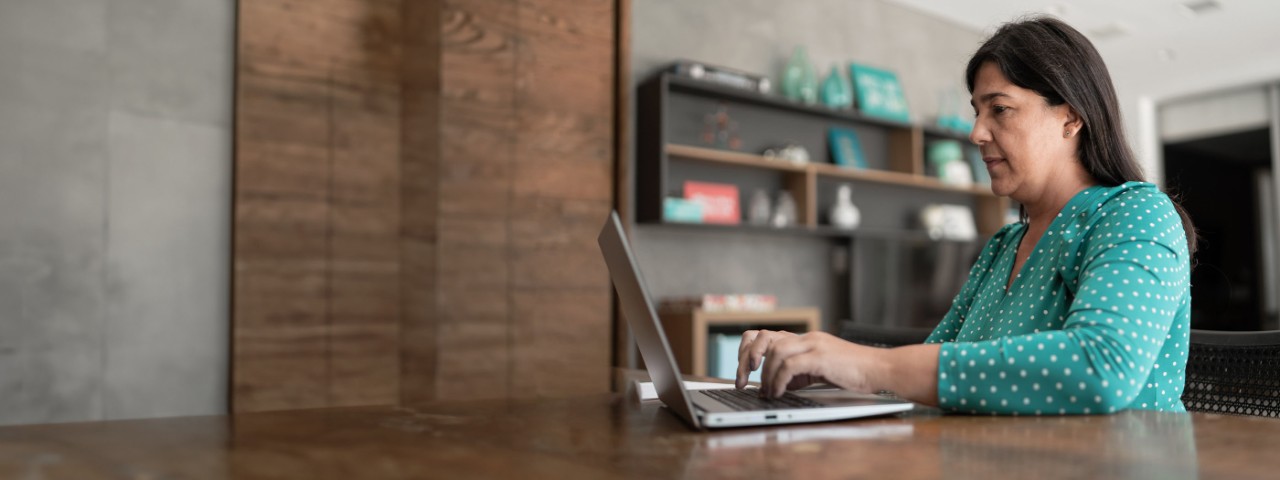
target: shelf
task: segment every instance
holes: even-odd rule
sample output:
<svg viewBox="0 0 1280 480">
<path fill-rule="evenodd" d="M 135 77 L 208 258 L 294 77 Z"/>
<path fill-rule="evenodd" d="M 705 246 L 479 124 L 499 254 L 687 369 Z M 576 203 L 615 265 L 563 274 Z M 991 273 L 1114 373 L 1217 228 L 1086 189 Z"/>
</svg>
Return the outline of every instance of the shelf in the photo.
<svg viewBox="0 0 1280 480">
<path fill-rule="evenodd" d="M 846 230 L 827 225 L 819 225 L 811 228 L 800 226 L 778 228 L 746 224 L 735 225 L 676 222 L 667 222 L 637 222 L 638 227 L 666 230 L 675 230 L 696 231 L 712 233 L 742 233 L 788 235 L 840 238 L 888 239 L 895 240 L 968 243 L 971 241 L 960 241 L 945 239 L 931 239 L 926 232 L 909 230 L 863 229 Z"/>
<path fill-rule="evenodd" d="M 974 145 L 969 142 L 969 134 L 962 132 L 940 128 L 934 125 L 930 125 L 921 127 L 924 134 L 936 137 L 958 140 L 964 142 L 968 145 Z"/>
<path fill-rule="evenodd" d="M 833 237 L 848 236 L 851 232 L 828 227 L 811 228 L 802 226 L 797 226 L 777 228 L 769 226 L 746 224 L 733 225 L 678 222 L 664 222 L 641 223 L 637 225 L 673 230 L 685 230 L 722 233 L 729 232 L 752 233 L 786 235 L 800 235 Z"/>
<path fill-rule="evenodd" d="M 790 111 L 891 128 L 912 129 L 912 124 L 863 115 L 854 110 L 839 110 L 820 105 L 808 105 L 779 96 L 763 94 L 749 90 L 724 86 L 677 75 L 664 74 L 664 77 L 672 91 L 688 92 L 723 99 L 729 99 Z"/>
<path fill-rule="evenodd" d="M 947 184 L 935 178 L 889 171 L 851 169 L 828 164 L 813 164 L 809 167 L 814 169 L 817 174 L 829 177 L 845 178 L 854 180 L 892 184 L 916 188 L 972 194 L 981 196 L 996 197 L 987 186 L 960 186 Z"/>
<path fill-rule="evenodd" d="M 668 155 L 693 160 L 779 171 L 799 173 L 807 172 L 806 165 L 799 165 L 782 160 L 769 159 L 760 155 L 742 153 L 702 147 L 670 144 L 665 147 Z"/>
<path fill-rule="evenodd" d="M 880 170 L 852 169 L 824 163 L 811 163 L 799 165 L 779 160 L 774 160 L 758 155 L 685 145 L 667 144 L 666 149 L 667 155 L 686 159 L 794 173 L 813 172 L 820 176 L 895 185 L 940 191 L 956 192 L 996 198 L 988 187 L 982 186 L 965 187 L 946 184 L 937 179 L 913 174 Z"/>
</svg>

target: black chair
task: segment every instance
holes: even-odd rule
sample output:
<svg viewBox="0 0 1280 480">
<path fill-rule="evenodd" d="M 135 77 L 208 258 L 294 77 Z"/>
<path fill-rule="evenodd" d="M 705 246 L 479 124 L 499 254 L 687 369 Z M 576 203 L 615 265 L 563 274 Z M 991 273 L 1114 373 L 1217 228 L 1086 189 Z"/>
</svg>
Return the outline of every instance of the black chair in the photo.
<svg viewBox="0 0 1280 480">
<path fill-rule="evenodd" d="M 895 327 L 861 325 L 846 321 L 841 326 L 838 336 L 845 340 L 864 345 L 879 347 L 892 347 L 922 343 L 932 332 L 933 328 Z"/>
<path fill-rule="evenodd" d="M 1227 332 L 1191 330 L 1190 347 L 1186 373 L 1186 382 L 1182 400 L 1187 410 L 1192 411 L 1251 416 L 1280 417 L 1280 331 L 1248 332 Z"/>
</svg>

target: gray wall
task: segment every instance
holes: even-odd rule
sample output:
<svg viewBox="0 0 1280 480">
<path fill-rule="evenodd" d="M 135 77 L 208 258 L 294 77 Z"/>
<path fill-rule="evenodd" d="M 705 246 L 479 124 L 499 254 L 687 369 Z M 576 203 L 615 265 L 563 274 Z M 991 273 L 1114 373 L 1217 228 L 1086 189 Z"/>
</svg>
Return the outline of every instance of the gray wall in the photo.
<svg viewBox="0 0 1280 480">
<path fill-rule="evenodd" d="M 233 0 L 3 0 L 0 4 L 0 424 L 50 422 L 225 412 L 227 395 L 228 303 L 234 7 Z"/>
<path fill-rule="evenodd" d="M 631 77 L 632 87 L 674 59 L 691 59 L 767 75 L 778 85 L 779 73 L 797 45 L 805 45 L 822 79 L 834 64 L 844 71 L 851 60 L 896 71 L 917 124 L 937 116 L 940 93 L 947 89 L 963 92 L 963 67 L 983 38 L 982 33 L 903 7 L 876 0 L 639 0 L 632 2 Z M 633 231 L 638 259 L 654 297 L 704 293 L 757 292 L 777 294 L 782 306 L 820 306 L 829 329 L 834 323 L 833 314 L 846 299 L 844 293 L 832 285 L 831 243 L 826 240 L 784 235 L 760 235 L 681 231 L 641 226 Z M 961 114 L 969 114 L 966 95 Z"/>
<path fill-rule="evenodd" d="M 1260 85 L 1210 93 L 1184 98 L 1171 100 L 1160 105 L 1158 120 L 1160 141 L 1169 143 L 1245 131 L 1255 129 L 1265 129 L 1270 123 L 1270 105 L 1268 97 L 1268 86 Z"/>
</svg>

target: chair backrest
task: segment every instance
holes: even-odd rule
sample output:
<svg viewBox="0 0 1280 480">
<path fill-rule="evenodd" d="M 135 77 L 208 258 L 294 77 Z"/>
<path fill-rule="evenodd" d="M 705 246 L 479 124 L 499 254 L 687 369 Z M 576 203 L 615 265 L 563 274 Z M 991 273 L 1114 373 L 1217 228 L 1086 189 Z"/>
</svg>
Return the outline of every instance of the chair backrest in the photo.
<svg viewBox="0 0 1280 480">
<path fill-rule="evenodd" d="M 1186 372 L 1186 382 L 1182 400 L 1187 410 L 1227 414 L 1273 417 L 1280 417 L 1280 331 L 1248 332 L 1227 332 L 1192 330 L 1190 336 L 1190 346 Z"/>
<path fill-rule="evenodd" d="M 923 343 L 932 332 L 932 328 L 896 327 L 891 327 L 868 325 L 861 325 L 847 321 L 842 324 L 838 334 L 843 339 L 859 344 L 878 347 L 892 347 Z"/>
</svg>

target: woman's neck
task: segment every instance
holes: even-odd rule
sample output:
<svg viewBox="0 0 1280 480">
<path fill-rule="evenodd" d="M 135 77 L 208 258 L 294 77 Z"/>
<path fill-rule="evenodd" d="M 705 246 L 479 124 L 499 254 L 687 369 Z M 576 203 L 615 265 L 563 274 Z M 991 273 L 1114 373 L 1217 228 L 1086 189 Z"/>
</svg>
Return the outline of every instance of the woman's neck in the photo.
<svg viewBox="0 0 1280 480">
<path fill-rule="evenodd" d="M 1045 185 L 1037 196 L 1026 198 L 1015 198 L 1024 207 L 1030 224 L 1041 228 L 1046 228 L 1073 197 L 1084 189 L 1096 184 L 1085 172 L 1081 171 L 1076 175 L 1063 175 L 1058 177 L 1052 182 Z"/>
</svg>

